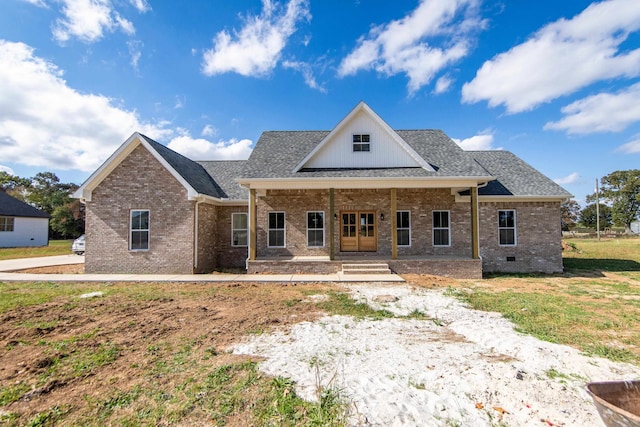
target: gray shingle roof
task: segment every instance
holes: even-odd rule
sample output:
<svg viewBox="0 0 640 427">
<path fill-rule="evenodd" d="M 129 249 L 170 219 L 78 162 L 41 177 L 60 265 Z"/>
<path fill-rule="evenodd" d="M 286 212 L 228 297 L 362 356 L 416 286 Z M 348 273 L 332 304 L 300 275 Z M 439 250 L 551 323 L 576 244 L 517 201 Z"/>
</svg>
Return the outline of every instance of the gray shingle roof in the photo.
<svg viewBox="0 0 640 427">
<path fill-rule="evenodd" d="M 487 186 L 479 189 L 479 195 L 489 195 L 500 196 L 504 195 L 523 196 L 548 196 L 571 197 L 569 193 L 560 186 L 512 153 L 507 151 L 497 151 L 470 151 L 466 153 L 472 157 L 490 173 L 497 180 L 489 182 Z"/>
<path fill-rule="evenodd" d="M 440 130 L 405 130 L 396 132 L 424 159 L 434 168 L 436 172 L 428 171 L 419 167 L 412 168 L 336 169 L 304 169 L 293 173 L 294 168 L 328 135 L 330 131 L 270 131 L 262 134 L 247 162 L 242 178 L 311 178 L 334 177 L 445 177 L 488 176 L 488 172 L 481 167 Z"/>
<path fill-rule="evenodd" d="M 235 179 L 240 176 L 247 160 L 237 160 L 235 161 L 197 161 L 205 170 L 218 184 L 224 194 L 224 197 L 233 200 L 248 200 L 248 190 L 237 183 Z"/>
<path fill-rule="evenodd" d="M 23 217 L 50 218 L 50 215 L 28 204 L 9 195 L 2 191 L 0 191 L 0 216 Z"/>
<path fill-rule="evenodd" d="M 176 152 L 144 135 L 141 135 L 159 155 L 163 157 L 172 168 L 189 183 L 194 190 L 200 194 L 206 195 L 222 199 L 224 198 L 236 200 L 248 199 L 248 191 L 235 182 L 235 178 L 239 176 L 241 171 L 244 167 L 245 161 L 208 161 L 196 162 Z"/>
<path fill-rule="evenodd" d="M 175 171 L 186 180 L 197 193 L 219 198 L 224 198 L 224 192 L 221 188 L 202 166 L 194 161 L 143 135 L 141 135 L 159 155 L 163 157 Z"/>
</svg>

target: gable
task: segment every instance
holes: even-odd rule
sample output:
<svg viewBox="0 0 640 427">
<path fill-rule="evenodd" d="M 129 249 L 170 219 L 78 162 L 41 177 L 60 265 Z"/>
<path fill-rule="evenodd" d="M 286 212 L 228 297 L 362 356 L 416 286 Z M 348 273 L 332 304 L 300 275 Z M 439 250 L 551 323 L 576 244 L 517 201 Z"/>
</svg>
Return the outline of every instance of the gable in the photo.
<svg viewBox="0 0 640 427">
<path fill-rule="evenodd" d="M 309 155 L 299 163 L 295 170 L 312 169 L 354 168 L 361 169 L 390 168 L 423 168 L 427 170 L 433 170 L 426 161 L 422 158 L 393 130 L 374 112 L 365 103 L 361 102 L 327 135 Z M 368 135 L 368 141 L 367 150 L 357 151 L 354 147 L 354 135 Z"/>
</svg>

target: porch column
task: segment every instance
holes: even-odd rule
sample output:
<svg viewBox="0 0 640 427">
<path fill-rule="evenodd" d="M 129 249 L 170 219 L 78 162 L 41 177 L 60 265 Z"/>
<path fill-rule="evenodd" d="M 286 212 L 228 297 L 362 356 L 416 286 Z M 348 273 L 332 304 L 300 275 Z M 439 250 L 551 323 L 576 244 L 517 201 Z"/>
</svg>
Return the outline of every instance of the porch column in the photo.
<svg viewBox="0 0 640 427">
<path fill-rule="evenodd" d="M 470 190 L 471 200 L 471 224 L 472 246 L 472 259 L 479 259 L 479 226 L 478 203 L 478 188 L 473 186 Z"/>
<path fill-rule="evenodd" d="M 391 218 L 391 233 L 392 255 L 392 259 L 396 260 L 398 256 L 397 243 L 397 235 L 396 231 L 397 227 L 397 191 L 394 187 L 390 191 L 390 200 L 391 210 L 390 214 Z"/>
<path fill-rule="evenodd" d="M 335 201 L 334 188 L 330 188 L 329 191 L 329 232 L 330 254 L 330 260 L 334 260 L 335 256 L 335 222 L 334 218 L 335 212 Z"/>
<path fill-rule="evenodd" d="M 256 233 L 257 224 L 256 211 L 256 189 L 250 189 L 249 202 L 249 260 L 254 261 L 256 258 L 256 248 L 257 244 Z"/>
</svg>

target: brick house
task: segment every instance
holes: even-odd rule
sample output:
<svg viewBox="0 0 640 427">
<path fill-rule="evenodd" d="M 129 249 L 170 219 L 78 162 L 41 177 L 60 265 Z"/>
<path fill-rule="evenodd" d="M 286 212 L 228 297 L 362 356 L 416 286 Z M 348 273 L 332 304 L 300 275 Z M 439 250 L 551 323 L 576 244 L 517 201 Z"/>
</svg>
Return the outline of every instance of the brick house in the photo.
<svg viewBox="0 0 640 427">
<path fill-rule="evenodd" d="M 503 151 L 464 151 L 440 130 L 392 130 L 366 103 L 360 103 L 331 131 L 280 131 L 263 133 L 247 161 L 193 161 L 136 132 L 80 187 L 76 194 L 86 205 L 86 272 L 177 273 L 206 273 L 218 268 L 244 267 L 251 273 L 326 273 L 339 271 L 343 263 L 383 261 L 395 272 L 421 272 L 459 277 L 481 277 L 483 272 L 562 272 L 560 203 L 572 195 L 511 153 Z"/>
</svg>

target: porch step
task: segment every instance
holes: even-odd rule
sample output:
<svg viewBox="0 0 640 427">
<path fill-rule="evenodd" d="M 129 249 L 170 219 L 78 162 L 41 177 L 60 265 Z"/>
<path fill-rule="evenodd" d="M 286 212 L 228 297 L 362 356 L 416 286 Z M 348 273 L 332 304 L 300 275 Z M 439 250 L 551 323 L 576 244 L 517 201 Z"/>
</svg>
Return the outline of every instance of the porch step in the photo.
<svg viewBox="0 0 640 427">
<path fill-rule="evenodd" d="M 391 271 L 387 263 L 358 263 L 356 264 L 342 264 L 342 273 L 345 274 L 391 274 Z"/>
</svg>

